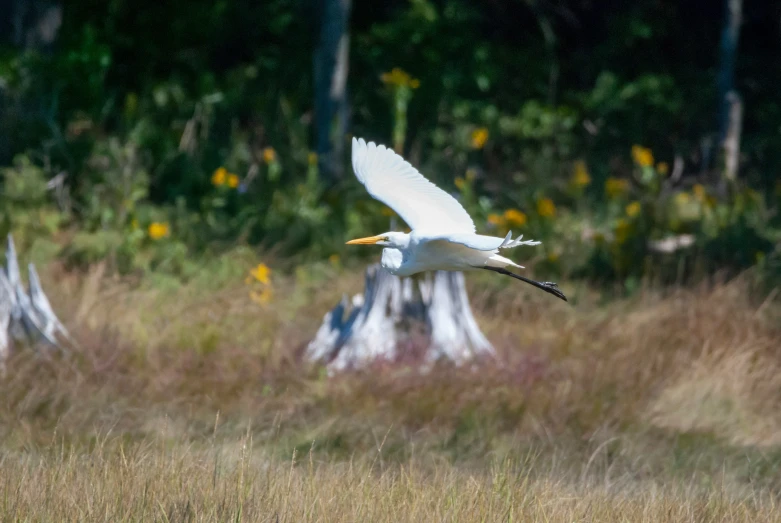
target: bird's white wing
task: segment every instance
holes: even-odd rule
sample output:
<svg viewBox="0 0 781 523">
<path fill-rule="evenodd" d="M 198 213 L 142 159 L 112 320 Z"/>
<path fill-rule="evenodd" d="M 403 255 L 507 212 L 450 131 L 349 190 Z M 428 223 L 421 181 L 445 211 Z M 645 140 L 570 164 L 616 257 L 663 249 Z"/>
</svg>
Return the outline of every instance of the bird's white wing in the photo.
<svg viewBox="0 0 781 523">
<path fill-rule="evenodd" d="M 412 229 L 441 232 L 474 233 L 476 229 L 473 220 L 457 200 L 428 180 L 406 161 L 392 150 L 372 142 L 367 143 L 362 139 L 352 138 L 352 164 L 357 178 L 366 188 L 370 195 L 392 208 Z"/>
<path fill-rule="evenodd" d="M 523 235 L 514 240 L 512 238 L 512 232 L 508 232 L 508 235 L 504 238 L 482 235 L 463 233 L 437 235 L 427 238 L 431 241 L 439 240 L 462 245 L 480 251 L 494 251 L 500 249 L 514 248 L 523 245 L 537 246 L 542 242 L 531 240 L 522 241 Z"/>
</svg>

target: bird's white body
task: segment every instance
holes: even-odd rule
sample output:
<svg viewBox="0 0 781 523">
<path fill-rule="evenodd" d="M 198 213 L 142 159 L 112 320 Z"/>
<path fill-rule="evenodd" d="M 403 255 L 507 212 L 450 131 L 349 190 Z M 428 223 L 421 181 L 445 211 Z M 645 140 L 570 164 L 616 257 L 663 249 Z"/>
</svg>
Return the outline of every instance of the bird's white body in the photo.
<svg viewBox="0 0 781 523">
<path fill-rule="evenodd" d="M 525 245 L 539 245 L 538 241 L 521 241 L 522 237 L 513 240 L 510 232 L 505 238 L 476 234 L 476 228 L 470 216 L 456 199 L 430 182 L 395 152 L 383 146 L 353 138 L 352 161 L 356 176 L 371 195 L 396 211 L 412 229 L 411 233 L 391 232 L 351 241 L 347 244 L 371 244 L 384 246 L 381 263 L 383 268 L 396 276 L 410 276 L 419 272 L 440 270 L 459 271 L 486 269 L 508 275 L 531 284 L 566 300 L 554 283 L 537 282 L 508 271 L 507 267 L 524 268 L 511 260 L 500 255 L 498 251 Z"/>
<path fill-rule="evenodd" d="M 456 243 L 446 238 L 440 233 L 431 233 L 413 230 L 410 234 L 398 233 L 393 234 L 390 239 L 394 247 L 383 248 L 381 266 L 392 274 L 399 276 L 408 276 L 421 272 L 439 270 L 467 271 L 485 267 L 510 267 L 523 268 L 510 260 L 498 254 L 498 249 L 486 250 L 479 250 L 460 243 Z M 504 239 L 492 237 L 482 237 L 500 243 Z"/>
</svg>

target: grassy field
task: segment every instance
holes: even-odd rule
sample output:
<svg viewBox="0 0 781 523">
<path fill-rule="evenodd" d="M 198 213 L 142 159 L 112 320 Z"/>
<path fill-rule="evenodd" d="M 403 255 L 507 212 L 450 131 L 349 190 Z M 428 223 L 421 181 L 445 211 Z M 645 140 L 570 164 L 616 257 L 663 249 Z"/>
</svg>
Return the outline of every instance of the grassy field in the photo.
<svg viewBox="0 0 781 523">
<path fill-rule="evenodd" d="M 467 277 L 479 323 L 500 352 L 499 361 L 468 369 L 439 368 L 423 376 L 399 364 L 331 378 L 299 362 L 299 353 L 341 293 L 361 290 L 360 274 L 321 265 L 285 277 L 273 274 L 274 299 L 264 307 L 251 301 L 244 280 L 247 264 L 216 264 L 185 287 L 157 276 L 139 285 L 110 279 L 97 268 L 89 275 L 76 275 L 51 266 L 44 279 L 53 301 L 82 347 L 69 357 L 38 357 L 24 350 L 11 357 L 8 376 L 0 385 L 0 463 L 0 518 L 4 521 L 644 521 L 781 521 L 781 353 L 781 305 L 749 291 L 749 278 L 663 292 L 645 288 L 630 299 L 608 298 L 587 288 L 562 285 L 572 305 L 478 274 Z"/>
</svg>

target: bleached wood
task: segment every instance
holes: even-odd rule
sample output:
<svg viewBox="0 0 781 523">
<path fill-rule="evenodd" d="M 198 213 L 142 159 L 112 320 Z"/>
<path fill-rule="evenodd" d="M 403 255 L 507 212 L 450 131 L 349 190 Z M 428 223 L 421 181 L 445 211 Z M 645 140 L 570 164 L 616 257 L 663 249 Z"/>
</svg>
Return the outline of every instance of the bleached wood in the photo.
<svg viewBox="0 0 781 523">
<path fill-rule="evenodd" d="M 0 322 L 0 359 L 4 362 L 10 351 L 11 343 L 26 344 L 38 349 L 42 345 L 51 348 L 66 349 L 57 336 L 72 342 L 70 335 L 55 313 L 42 287 L 35 267 L 31 262 L 28 266 L 29 292 L 23 287 L 14 241 L 10 234 L 7 239 L 6 258 L 6 267 L 0 266 Z"/>
<path fill-rule="evenodd" d="M 326 315 L 314 338 L 306 348 L 305 357 L 308 361 L 327 364 L 330 372 L 363 367 L 376 361 L 395 361 L 399 356 L 399 343 L 410 339 L 410 326 L 423 326 L 426 345 L 420 364 L 423 370 L 435 361 L 444 360 L 462 364 L 478 356 L 494 354 L 494 348 L 482 333 L 472 313 L 462 272 L 437 271 L 417 281 L 412 278 L 397 278 L 375 264 L 366 270 L 364 294 L 354 297 L 352 309 L 348 311 L 346 296 Z"/>
</svg>

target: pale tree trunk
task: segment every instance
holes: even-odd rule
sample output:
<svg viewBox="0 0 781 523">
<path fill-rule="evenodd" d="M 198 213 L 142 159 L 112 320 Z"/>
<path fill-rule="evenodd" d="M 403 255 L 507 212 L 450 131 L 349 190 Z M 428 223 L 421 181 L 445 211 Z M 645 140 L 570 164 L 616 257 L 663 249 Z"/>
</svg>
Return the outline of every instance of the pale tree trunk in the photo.
<svg viewBox="0 0 781 523">
<path fill-rule="evenodd" d="M 740 145 L 740 132 L 742 116 L 742 103 L 734 85 L 737 50 L 742 19 L 742 0 L 724 0 L 725 9 L 723 30 L 721 38 L 720 63 L 718 82 L 719 126 L 719 144 L 724 152 L 724 178 L 729 182 L 734 182 L 737 176 Z"/>
<path fill-rule="evenodd" d="M 36 348 L 42 345 L 51 348 L 66 350 L 65 341 L 76 346 L 68 331 L 56 315 L 41 285 L 36 269 L 31 262 L 28 266 L 29 288 L 25 291 L 22 281 L 15 246 L 12 238 L 9 234 L 7 243 L 5 267 L 0 266 L 0 371 L 5 372 L 5 362 L 10 353 L 12 343 L 30 345 Z"/>
<path fill-rule="evenodd" d="M 318 160 L 321 174 L 331 183 L 341 177 L 345 135 L 348 116 L 347 93 L 347 80 L 349 65 L 349 30 L 348 25 L 351 6 L 351 0 L 318 0 L 319 24 L 319 36 L 314 58 L 315 110 L 315 124 Z"/>
<path fill-rule="evenodd" d="M 463 273 L 444 271 L 435 272 L 418 281 L 408 278 L 401 279 L 374 265 L 366 270 L 364 294 L 353 297 L 351 304 L 345 296 L 335 308 L 325 315 L 322 325 L 306 349 L 304 356 L 307 361 L 326 364 L 330 372 L 362 368 L 375 363 L 404 363 L 417 365 L 423 371 L 439 360 L 460 365 L 482 357 L 495 357 L 494 348 L 482 333 L 472 313 L 466 291 Z"/>
</svg>

